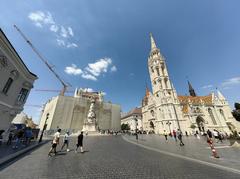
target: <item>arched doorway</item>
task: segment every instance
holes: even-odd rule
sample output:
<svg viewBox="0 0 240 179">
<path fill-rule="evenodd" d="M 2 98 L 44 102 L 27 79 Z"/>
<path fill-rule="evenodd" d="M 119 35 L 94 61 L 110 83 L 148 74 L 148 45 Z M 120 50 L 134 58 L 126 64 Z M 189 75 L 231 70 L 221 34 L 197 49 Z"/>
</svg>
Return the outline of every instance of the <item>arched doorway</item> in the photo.
<svg viewBox="0 0 240 179">
<path fill-rule="evenodd" d="M 196 119 L 196 122 L 200 132 L 205 132 L 204 122 L 205 122 L 203 118 L 200 116 L 199 115 Z"/>
</svg>

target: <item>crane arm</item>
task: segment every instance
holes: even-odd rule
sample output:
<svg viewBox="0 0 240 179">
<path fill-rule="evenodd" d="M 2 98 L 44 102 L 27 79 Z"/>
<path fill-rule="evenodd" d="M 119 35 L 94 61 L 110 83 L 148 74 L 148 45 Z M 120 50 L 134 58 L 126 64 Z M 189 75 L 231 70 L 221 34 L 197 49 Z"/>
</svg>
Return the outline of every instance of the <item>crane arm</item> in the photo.
<svg viewBox="0 0 240 179">
<path fill-rule="evenodd" d="M 34 46 L 31 42 L 22 32 L 15 24 L 14 26 L 16 29 L 27 43 L 29 44 L 32 49 L 37 55 L 44 64 L 45 62 L 45 64 L 48 68 L 55 76 L 60 82 L 63 86 L 63 88 L 60 94 L 64 95 L 65 92 L 68 86 L 72 86 L 71 85 L 67 85 L 60 77 L 53 69 L 47 61 L 48 60 L 45 60 L 41 54 L 39 52 Z"/>
</svg>

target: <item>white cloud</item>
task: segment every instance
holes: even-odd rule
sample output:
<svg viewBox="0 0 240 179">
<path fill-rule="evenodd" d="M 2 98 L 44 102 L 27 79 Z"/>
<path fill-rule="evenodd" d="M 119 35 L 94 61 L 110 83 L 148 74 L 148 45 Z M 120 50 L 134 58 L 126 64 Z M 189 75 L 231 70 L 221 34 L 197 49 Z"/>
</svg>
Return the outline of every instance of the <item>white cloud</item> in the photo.
<svg viewBox="0 0 240 179">
<path fill-rule="evenodd" d="M 83 73 L 81 69 L 80 68 L 76 68 L 78 67 L 74 64 L 73 64 L 70 66 L 66 67 L 64 71 L 68 74 L 73 75 L 79 75 Z"/>
<path fill-rule="evenodd" d="M 65 41 L 61 39 L 55 39 L 57 40 L 57 44 L 60 46 L 65 46 Z"/>
<path fill-rule="evenodd" d="M 71 27 L 68 27 L 68 31 L 69 35 L 73 37 L 74 35 L 73 31 Z"/>
<path fill-rule="evenodd" d="M 34 11 L 36 12 L 31 12 L 28 17 L 31 21 L 33 21 L 36 26 L 38 27 L 42 27 L 44 23 L 45 24 L 55 24 L 55 23 L 50 12 L 45 13 L 41 11 Z"/>
<path fill-rule="evenodd" d="M 109 58 L 103 58 L 98 60 L 94 63 L 90 63 L 82 70 L 79 68 L 74 64 L 73 64 L 70 66 L 66 67 L 64 71 L 68 74 L 81 75 L 82 78 L 90 80 L 97 81 L 97 77 L 103 73 L 106 73 L 108 70 L 109 65 L 112 64 L 112 60 Z M 114 64 L 109 71 L 113 71 L 112 72 L 117 70 L 116 66 Z M 63 42 L 59 40 L 59 43 L 61 43 Z"/>
<path fill-rule="evenodd" d="M 109 58 L 102 58 L 104 59 L 100 59 L 94 63 L 87 64 L 89 65 L 86 68 L 86 70 L 95 76 L 99 76 L 101 73 L 106 72 L 107 72 L 109 66 L 112 62 L 113 61 Z"/>
<path fill-rule="evenodd" d="M 82 78 L 90 80 L 97 81 L 97 78 L 96 77 L 92 75 L 87 73 L 83 73 L 81 76 Z"/>
<path fill-rule="evenodd" d="M 78 47 L 78 45 L 74 43 L 68 43 L 66 47 L 69 48 L 74 48 Z"/>
<path fill-rule="evenodd" d="M 61 30 L 60 35 L 65 38 L 69 37 L 68 36 L 68 31 L 64 28 L 66 27 L 61 26 Z"/>
<path fill-rule="evenodd" d="M 112 71 L 110 72 L 114 72 L 118 70 L 117 69 L 116 66 L 112 66 L 110 70 Z"/>
<path fill-rule="evenodd" d="M 57 25 L 51 25 L 50 28 L 51 31 L 56 32 L 60 29 L 59 28 Z"/>
<path fill-rule="evenodd" d="M 46 27 L 50 29 L 49 30 L 55 33 L 57 39 L 56 40 L 58 45 L 62 47 L 69 48 L 75 48 L 79 46 L 77 44 L 72 42 L 71 39 L 74 35 L 72 27 L 68 26 L 69 27 L 64 27 L 63 25 L 57 24 L 53 18 L 52 14 L 49 12 L 38 11 L 34 11 L 29 13 L 28 17 L 34 24 L 36 26 L 40 28 Z"/>
<path fill-rule="evenodd" d="M 233 77 L 235 78 L 231 78 L 224 81 L 221 85 L 224 87 L 231 86 L 232 85 L 236 85 L 240 84 L 240 77 Z"/>
<path fill-rule="evenodd" d="M 201 88 L 205 89 L 212 88 L 214 86 L 212 85 L 206 85 Z"/>
</svg>

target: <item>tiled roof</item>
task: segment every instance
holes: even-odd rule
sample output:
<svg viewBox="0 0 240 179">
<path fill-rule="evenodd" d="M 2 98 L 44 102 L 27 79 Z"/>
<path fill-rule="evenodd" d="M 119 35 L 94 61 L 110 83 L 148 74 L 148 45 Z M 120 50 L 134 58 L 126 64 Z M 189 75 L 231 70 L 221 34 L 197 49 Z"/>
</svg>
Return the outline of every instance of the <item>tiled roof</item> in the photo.
<svg viewBox="0 0 240 179">
<path fill-rule="evenodd" d="M 211 94 L 207 96 L 195 96 L 197 97 L 189 96 L 178 96 L 179 101 L 182 106 L 183 106 L 182 111 L 185 114 L 189 113 L 189 106 L 188 104 L 190 103 L 194 105 L 199 105 L 203 103 L 203 104 L 208 105 L 212 105 L 213 103 L 212 95 Z"/>
<path fill-rule="evenodd" d="M 133 109 L 126 114 L 127 115 L 122 116 L 122 120 L 124 118 L 126 118 L 133 115 L 141 115 L 142 113 L 142 109 L 141 108 L 137 108 L 137 107 Z"/>
<path fill-rule="evenodd" d="M 211 94 L 207 96 L 198 96 L 194 97 L 190 96 L 178 96 L 179 102 L 182 104 L 188 104 L 189 102 L 195 105 L 201 104 L 201 103 L 209 105 L 212 105 L 213 103 L 212 95 Z"/>
</svg>

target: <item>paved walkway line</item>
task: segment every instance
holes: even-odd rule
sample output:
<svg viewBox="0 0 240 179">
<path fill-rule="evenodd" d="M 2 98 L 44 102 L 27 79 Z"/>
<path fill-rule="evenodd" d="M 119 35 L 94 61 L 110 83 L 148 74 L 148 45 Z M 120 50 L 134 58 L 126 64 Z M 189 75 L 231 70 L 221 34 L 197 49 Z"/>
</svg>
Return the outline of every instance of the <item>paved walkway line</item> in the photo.
<svg viewBox="0 0 240 179">
<path fill-rule="evenodd" d="M 168 155 L 174 157 L 180 158 L 186 160 L 198 163 L 204 165 L 205 165 L 219 169 L 235 173 L 240 175 L 240 170 L 235 169 L 233 168 L 227 167 L 220 165 L 204 161 L 188 157 L 173 153 L 161 150 L 147 146 L 144 145 L 133 141 L 126 138 L 127 137 L 122 136 L 122 137 L 125 141 L 133 144 L 143 148 L 157 152 L 163 154 Z"/>
</svg>

